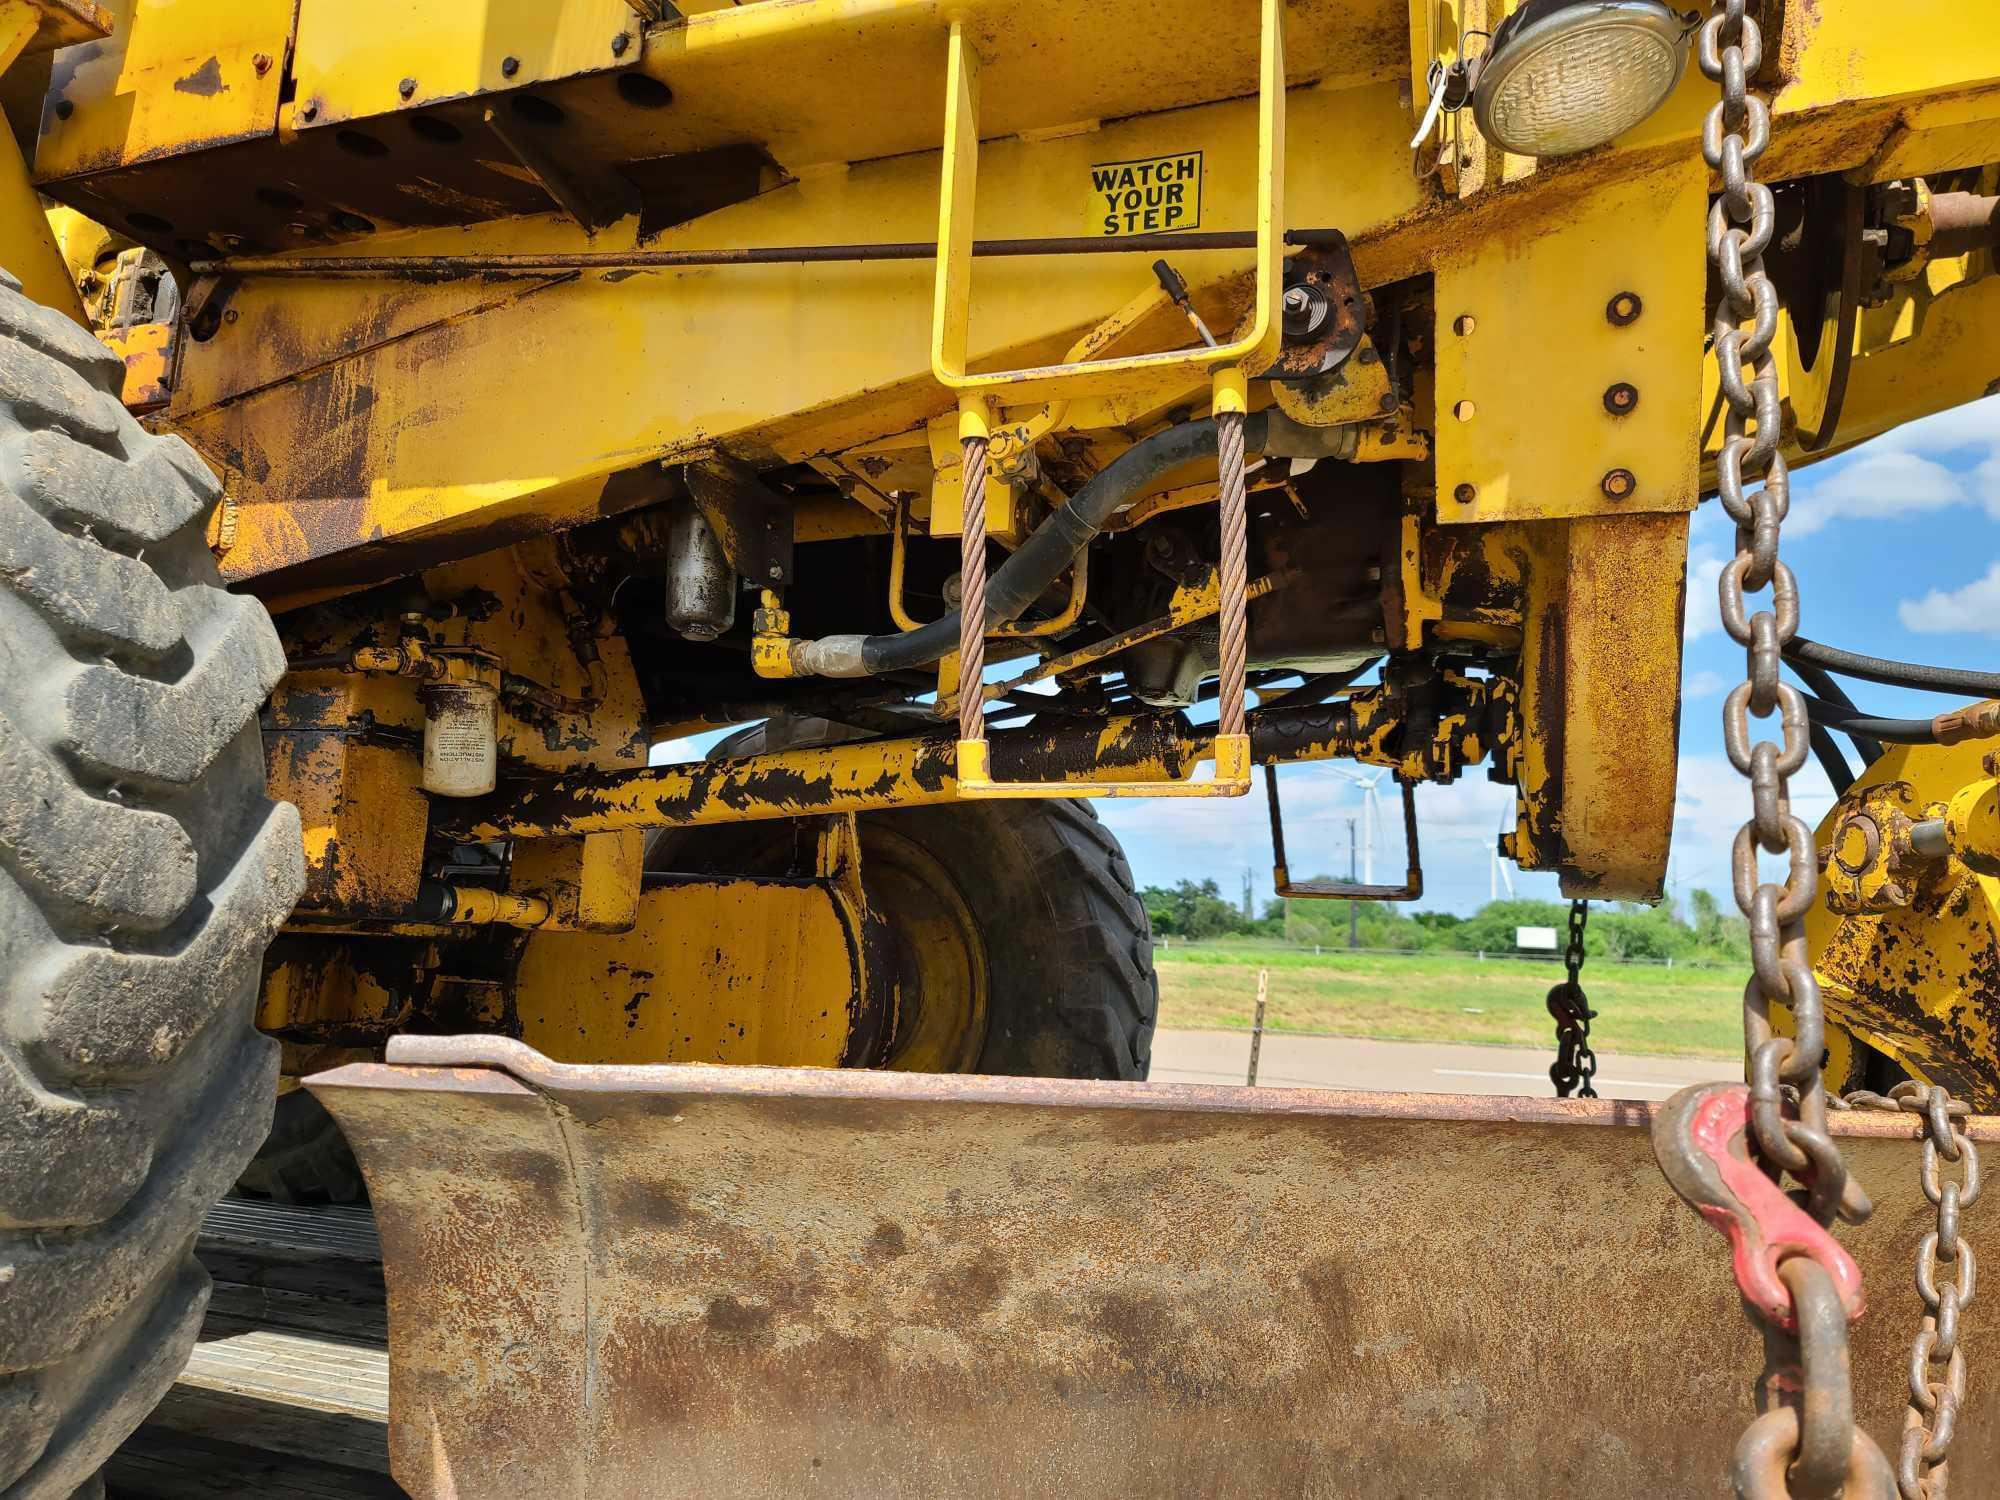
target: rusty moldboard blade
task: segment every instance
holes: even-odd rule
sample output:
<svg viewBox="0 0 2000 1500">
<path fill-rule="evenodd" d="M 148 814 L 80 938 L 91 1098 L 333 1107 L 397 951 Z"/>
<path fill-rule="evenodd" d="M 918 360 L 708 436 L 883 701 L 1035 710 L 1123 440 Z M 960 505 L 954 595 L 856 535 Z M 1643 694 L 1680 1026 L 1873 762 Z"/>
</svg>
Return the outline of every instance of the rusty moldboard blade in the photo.
<svg viewBox="0 0 2000 1500">
<path fill-rule="evenodd" d="M 358 1151 L 376 1204 L 389 1291 L 393 1469 L 416 1497 L 842 1497 L 1353 1496 L 1624 1497 L 1721 1493 L 1762 1350 L 1738 1308 L 1724 1241 L 1670 1194 L 1652 1161 L 1645 1105 L 697 1066 L 601 1067 L 552 1064 L 516 1041 L 398 1038 L 389 1064 L 347 1066 L 311 1081 Z M 1932 1212 L 1918 1190 L 1912 1118 L 1837 1115 L 1835 1129 L 1881 1208 L 1868 1225 L 1842 1234 L 1867 1274 L 1872 1309 L 1854 1336 L 1858 1412 L 1877 1437 L 1894 1444 L 1905 1400 L 1904 1361 L 1917 1310 L 1908 1268 Z M 1974 1390 L 1953 1453 L 1956 1475 L 1995 1473 L 2000 1394 Z M 1996 1299 L 1969 1308 L 1963 1338 L 2000 1351 Z M 1979 1251 L 2000 1241 L 1983 1204 L 1965 1217 Z"/>
</svg>

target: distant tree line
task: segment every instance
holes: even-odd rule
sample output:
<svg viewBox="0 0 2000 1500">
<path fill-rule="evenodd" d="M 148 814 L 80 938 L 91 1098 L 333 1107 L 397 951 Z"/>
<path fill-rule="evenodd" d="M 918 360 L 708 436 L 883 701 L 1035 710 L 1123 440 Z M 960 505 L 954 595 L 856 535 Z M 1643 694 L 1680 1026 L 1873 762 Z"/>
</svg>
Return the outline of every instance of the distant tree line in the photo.
<svg viewBox="0 0 2000 1500">
<path fill-rule="evenodd" d="M 1741 917 L 1724 914 L 1715 896 L 1704 889 L 1691 892 L 1685 917 L 1675 904 L 1606 903 L 1594 905 L 1586 935 L 1586 953 L 1616 960 L 1739 961 L 1748 959 L 1747 925 Z M 1195 941 L 1226 937 L 1263 937 L 1302 946 L 1347 947 L 1350 936 L 1349 902 L 1274 900 L 1266 903 L 1261 917 L 1247 919 L 1211 879 L 1140 891 L 1155 933 Z M 1353 921 L 1355 945 L 1361 948 L 1412 951 L 1513 952 L 1520 927 L 1554 927 L 1561 938 L 1567 927 L 1568 903 L 1525 900 L 1492 901 L 1467 918 L 1445 912 L 1416 912 L 1392 903 L 1359 903 Z"/>
</svg>

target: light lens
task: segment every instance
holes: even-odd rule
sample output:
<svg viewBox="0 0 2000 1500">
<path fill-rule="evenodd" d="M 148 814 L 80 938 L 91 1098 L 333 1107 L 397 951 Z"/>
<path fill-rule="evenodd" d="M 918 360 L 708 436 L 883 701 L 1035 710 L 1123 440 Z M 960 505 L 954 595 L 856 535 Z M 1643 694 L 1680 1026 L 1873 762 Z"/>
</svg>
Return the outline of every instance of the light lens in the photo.
<svg viewBox="0 0 2000 1500">
<path fill-rule="evenodd" d="M 1679 81 L 1686 57 L 1681 21 L 1659 0 L 1588 0 L 1530 17 L 1526 10 L 1517 17 L 1526 24 L 1504 27 L 1480 67 L 1474 99 L 1475 115 L 1483 135 L 1509 152 L 1541 158 L 1565 155 L 1602 145 L 1646 118 L 1664 103 Z"/>
</svg>

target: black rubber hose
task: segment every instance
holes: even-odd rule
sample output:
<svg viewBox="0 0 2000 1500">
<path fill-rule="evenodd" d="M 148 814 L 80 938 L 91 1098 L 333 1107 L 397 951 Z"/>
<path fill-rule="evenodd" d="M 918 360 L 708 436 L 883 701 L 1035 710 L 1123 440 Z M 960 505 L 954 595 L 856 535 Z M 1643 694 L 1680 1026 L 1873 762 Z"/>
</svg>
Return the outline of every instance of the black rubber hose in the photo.
<svg viewBox="0 0 2000 1500">
<path fill-rule="evenodd" d="M 1885 719 L 1864 714 L 1851 707 L 1844 707 L 1819 698 L 1807 697 L 1805 701 L 1809 717 L 1813 722 L 1855 737 L 1858 745 L 1862 737 L 1890 744 L 1930 744 L 1938 742 L 1933 722 L 1927 719 Z"/>
<path fill-rule="evenodd" d="M 1851 714 L 1858 714 L 1859 710 L 1839 683 L 1825 670 L 1806 662 L 1790 662 L 1791 669 L 1818 697 L 1835 708 Z M 1866 767 L 1883 757 L 1884 748 L 1880 740 L 1848 729 L 1849 736 Z"/>
<path fill-rule="evenodd" d="M 1212 417 L 1175 425 L 1134 444 L 1099 472 L 1028 537 L 987 581 L 987 628 L 1014 620 L 1050 587 L 1117 510 L 1153 482 L 1187 463 L 1217 454 L 1217 423 Z M 863 638 L 860 648 L 862 667 L 870 674 L 929 665 L 959 649 L 961 619 L 956 611 L 917 630 Z M 1256 412 L 1245 419 L 1246 447 L 1261 447 L 1266 437 L 1266 415 Z"/>
<path fill-rule="evenodd" d="M 1836 796 L 1844 796 L 1852 787 L 1856 778 L 1832 733 L 1825 726 L 1815 723 L 1809 727 L 1809 742 L 1813 753 L 1828 777 Z"/>
<path fill-rule="evenodd" d="M 1796 666 L 1803 664 L 1890 686 L 1922 690 L 1971 694 L 1983 698 L 2000 697 L 2000 674 L 1904 662 L 1863 655 L 1832 647 L 1797 636 L 1785 647 L 1784 656 Z"/>
</svg>

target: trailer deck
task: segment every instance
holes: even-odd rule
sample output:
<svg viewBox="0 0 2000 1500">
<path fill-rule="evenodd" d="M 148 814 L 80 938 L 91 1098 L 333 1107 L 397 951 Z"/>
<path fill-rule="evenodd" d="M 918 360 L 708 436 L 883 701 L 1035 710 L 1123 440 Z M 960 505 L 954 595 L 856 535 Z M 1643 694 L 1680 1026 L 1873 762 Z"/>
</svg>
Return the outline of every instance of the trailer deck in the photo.
<svg viewBox="0 0 2000 1500">
<path fill-rule="evenodd" d="M 168 1398 L 121 1449 L 106 1471 L 108 1500 L 232 1500 L 320 1500 L 403 1495 L 387 1473 L 388 1364 L 381 1256 L 372 1214 L 366 1207 L 300 1207 L 230 1198 L 206 1215 L 196 1251 L 216 1281 L 200 1342 Z"/>
</svg>

